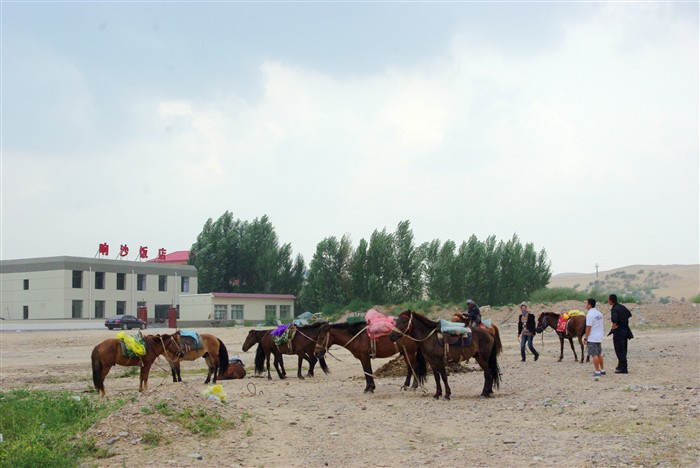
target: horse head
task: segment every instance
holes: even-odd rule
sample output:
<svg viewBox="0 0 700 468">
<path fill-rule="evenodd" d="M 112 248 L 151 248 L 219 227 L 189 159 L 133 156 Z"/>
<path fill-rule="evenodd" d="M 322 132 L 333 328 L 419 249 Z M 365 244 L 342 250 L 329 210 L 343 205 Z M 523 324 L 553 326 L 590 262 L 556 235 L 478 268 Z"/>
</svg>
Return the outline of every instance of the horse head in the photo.
<svg viewBox="0 0 700 468">
<path fill-rule="evenodd" d="M 330 324 L 323 324 L 320 329 L 319 334 L 316 341 L 314 352 L 315 357 L 319 359 L 323 358 L 325 354 L 330 346 Z"/>
<path fill-rule="evenodd" d="M 413 320 L 415 312 L 410 310 L 406 310 L 400 314 L 397 319 L 393 331 L 388 335 L 391 341 L 395 342 L 404 336 L 409 336 L 412 331 Z"/>
<path fill-rule="evenodd" d="M 250 330 L 242 346 L 242 351 L 247 352 L 252 346 L 261 341 L 262 333 L 261 335 L 260 330 Z"/>
<path fill-rule="evenodd" d="M 185 354 L 181 346 L 180 341 L 180 332 L 178 331 L 171 335 L 167 334 L 160 335 L 156 335 L 159 339 L 163 347 L 164 351 L 174 355 L 179 358 L 183 358 Z"/>
</svg>

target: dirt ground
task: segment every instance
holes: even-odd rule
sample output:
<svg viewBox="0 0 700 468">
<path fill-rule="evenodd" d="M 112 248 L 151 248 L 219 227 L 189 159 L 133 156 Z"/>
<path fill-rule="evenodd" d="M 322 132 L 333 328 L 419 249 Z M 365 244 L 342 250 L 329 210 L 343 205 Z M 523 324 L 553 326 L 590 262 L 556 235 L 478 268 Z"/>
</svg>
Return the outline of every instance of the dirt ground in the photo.
<svg viewBox="0 0 700 468">
<path fill-rule="evenodd" d="M 125 376 L 126 368 L 114 368 L 105 381 L 107 398 L 121 398 L 129 401 L 119 410 L 87 431 L 100 445 L 115 455 L 110 458 L 86 461 L 86 465 L 111 466 L 118 462 L 126 466 L 423 466 L 633 466 L 672 465 L 697 466 L 700 462 L 700 317 L 697 307 L 676 305 L 677 309 L 650 308 L 632 318 L 636 338 L 630 342 L 629 375 L 614 375 L 616 362 L 610 338 L 604 344 L 608 375 L 597 382 L 591 378 L 592 363 L 575 364 L 570 349 L 565 349 L 563 362 L 557 362 L 560 347 L 554 333 L 536 337 L 535 345 L 541 353 L 539 361 L 520 362 L 516 324 L 509 308 L 483 313 L 501 326 L 505 352 L 499 357 L 503 383 L 491 399 L 479 399 L 483 378 L 480 371 L 451 374 L 452 401 L 436 400 L 420 391 L 401 392 L 402 378 L 380 378 L 375 394 L 365 395 L 360 363 L 341 347 L 331 351 L 340 361 L 329 358 L 330 376 L 317 369 L 315 378 L 296 379 L 296 358 L 286 358 L 287 380 L 254 377 L 253 350 L 242 354 L 240 349 L 248 328 L 199 329 L 220 336 L 232 354 L 239 353 L 250 375 L 243 380 L 221 382 L 229 400 L 227 405 L 202 397 L 205 361 L 183 362 L 183 384 L 172 383 L 164 360 L 152 369 L 147 393 L 138 394 L 138 376 Z M 93 347 L 116 332 L 86 330 L 45 332 L 3 332 L 0 336 L 0 382 L 3 389 L 21 387 L 68 390 L 78 395 L 91 391 L 90 354 Z M 181 410 L 202 408 L 230 422 L 231 427 L 213 437 L 197 436 L 151 408 L 164 403 Z M 532 306 L 534 312 L 578 305 Z M 155 433 L 162 439 L 157 447 L 145 442 Z M 391 359 L 379 359 L 372 364 L 376 371 Z M 435 386 L 431 376 L 426 386 L 432 395 Z"/>
</svg>

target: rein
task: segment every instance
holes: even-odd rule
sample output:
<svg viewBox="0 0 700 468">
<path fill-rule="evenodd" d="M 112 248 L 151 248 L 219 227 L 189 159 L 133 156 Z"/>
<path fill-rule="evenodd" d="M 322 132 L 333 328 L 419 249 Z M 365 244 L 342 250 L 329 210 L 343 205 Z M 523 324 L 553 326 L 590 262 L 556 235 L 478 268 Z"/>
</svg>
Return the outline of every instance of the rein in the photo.
<svg viewBox="0 0 700 468">
<path fill-rule="evenodd" d="M 411 313 L 408 324 L 405 331 L 401 330 L 395 326 L 391 329 L 394 331 L 416 342 L 421 342 L 426 340 L 437 331 L 439 327 L 436 326 L 427 336 L 421 339 L 414 338 L 408 334 L 410 330 L 412 322 L 414 315 L 415 314 Z"/>
</svg>

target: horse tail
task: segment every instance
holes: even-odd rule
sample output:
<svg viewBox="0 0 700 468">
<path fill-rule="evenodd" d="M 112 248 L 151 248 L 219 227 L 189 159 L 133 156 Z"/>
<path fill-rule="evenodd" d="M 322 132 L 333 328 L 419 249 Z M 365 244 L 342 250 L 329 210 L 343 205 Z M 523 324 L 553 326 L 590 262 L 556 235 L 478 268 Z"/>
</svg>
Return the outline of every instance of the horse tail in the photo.
<svg viewBox="0 0 700 468">
<path fill-rule="evenodd" d="M 496 342 L 496 337 L 494 337 L 494 342 L 491 348 L 491 351 L 489 357 L 489 371 L 490 375 L 493 380 L 493 385 L 498 389 L 500 385 L 501 375 L 500 370 L 497 359 L 497 356 L 499 352 L 500 340 L 498 338 L 498 345 Z"/>
<path fill-rule="evenodd" d="M 227 372 L 229 364 L 229 357 L 226 346 L 224 344 L 221 340 L 217 338 L 219 345 L 218 355 L 219 359 L 219 375 L 223 375 Z"/>
<path fill-rule="evenodd" d="M 98 393 L 104 391 L 104 385 L 101 379 L 103 367 L 99 355 L 99 345 L 93 349 L 91 356 L 93 383 L 95 388 Z"/>
<path fill-rule="evenodd" d="M 263 348 L 262 342 L 260 342 L 256 351 L 255 360 L 254 359 L 255 367 L 255 371 L 256 375 L 262 374 L 264 370 L 265 354 Z"/>
<path fill-rule="evenodd" d="M 496 349 L 498 355 L 500 355 L 502 351 L 502 344 L 500 336 L 500 332 L 498 328 L 494 323 L 492 327 L 494 331 L 494 346 Z"/>
<path fill-rule="evenodd" d="M 320 357 L 322 358 L 318 358 L 320 367 L 326 375 L 330 373 L 330 371 L 325 360 L 325 357 Z"/>
<path fill-rule="evenodd" d="M 416 353 L 416 371 L 418 378 L 419 383 L 421 384 L 425 383 L 427 376 L 427 367 L 425 357 L 422 351 L 419 346 Z"/>
</svg>

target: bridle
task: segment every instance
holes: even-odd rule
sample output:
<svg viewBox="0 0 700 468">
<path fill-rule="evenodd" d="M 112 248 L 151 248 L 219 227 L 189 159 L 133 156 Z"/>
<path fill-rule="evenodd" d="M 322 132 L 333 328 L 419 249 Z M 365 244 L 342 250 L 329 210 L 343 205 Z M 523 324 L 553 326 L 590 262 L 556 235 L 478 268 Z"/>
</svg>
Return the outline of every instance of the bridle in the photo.
<svg viewBox="0 0 700 468">
<path fill-rule="evenodd" d="M 177 352 L 175 353 L 169 350 L 166 346 L 162 335 L 158 335 L 160 341 L 164 351 L 166 354 L 169 353 L 174 355 L 174 361 L 177 362 L 183 359 L 185 353 L 183 351 L 179 339 L 176 340 L 173 335 L 169 335 L 170 341 L 175 343 L 177 347 Z"/>
<path fill-rule="evenodd" d="M 427 336 L 421 339 L 414 338 L 409 334 L 412 329 L 412 323 L 414 316 L 414 311 L 409 312 L 410 317 L 407 325 L 404 331 L 395 326 L 393 327 L 392 331 L 393 331 L 416 342 L 420 342 L 425 341 L 429 338 L 435 333 L 437 332 L 440 327 L 436 326 Z"/>
</svg>

